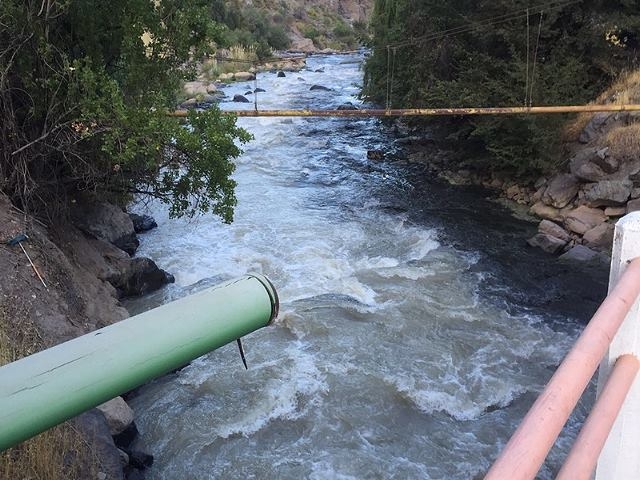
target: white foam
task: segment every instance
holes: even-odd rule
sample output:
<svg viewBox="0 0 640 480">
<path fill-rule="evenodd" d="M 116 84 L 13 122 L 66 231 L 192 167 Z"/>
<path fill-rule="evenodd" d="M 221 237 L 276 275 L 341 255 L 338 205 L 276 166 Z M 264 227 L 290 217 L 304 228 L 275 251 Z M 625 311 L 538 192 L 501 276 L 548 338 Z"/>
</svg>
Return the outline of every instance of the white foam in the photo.
<svg viewBox="0 0 640 480">
<path fill-rule="evenodd" d="M 324 393 L 328 388 L 323 376 L 315 365 L 313 356 L 303 352 L 298 348 L 293 346 L 286 350 L 291 359 L 288 370 L 279 373 L 280 378 L 271 378 L 264 386 L 265 391 L 261 393 L 256 403 L 248 408 L 242 409 L 239 415 L 231 421 L 218 427 L 216 434 L 222 438 L 228 438 L 234 435 L 250 436 L 263 428 L 270 422 L 276 419 L 295 420 L 305 415 L 308 409 L 320 402 L 320 394 Z M 307 400 L 305 405 L 301 402 L 302 397 Z"/>
</svg>

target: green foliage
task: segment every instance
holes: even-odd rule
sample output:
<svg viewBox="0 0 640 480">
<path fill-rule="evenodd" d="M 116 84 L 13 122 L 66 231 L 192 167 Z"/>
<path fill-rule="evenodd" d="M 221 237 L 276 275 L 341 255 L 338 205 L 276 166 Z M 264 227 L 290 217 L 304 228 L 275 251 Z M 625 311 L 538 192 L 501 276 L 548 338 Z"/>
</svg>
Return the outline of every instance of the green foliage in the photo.
<svg viewBox="0 0 640 480">
<path fill-rule="evenodd" d="M 210 4 L 211 14 L 215 20 L 225 25 L 228 29 L 223 36 L 221 46 L 227 46 L 240 45 L 255 48 L 261 60 L 270 56 L 272 50 L 284 50 L 291 44 L 282 22 L 282 16 L 276 12 L 269 12 L 265 9 L 252 6 L 248 7 L 235 0 L 215 0 Z"/>
<path fill-rule="evenodd" d="M 241 154 L 235 142 L 248 142 L 248 134 L 235 126 L 235 119 L 222 115 L 216 110 L 191 118 L 192 128 L 182 127 L 178 121 L 165 115 L 166 109 L 172 109 L 180 82 L 194 74 L 197 59 L 211 48 L 212 41 L 220 41 L 222 29 L 209 19 L 208 1 L 204 0 L 114 0 L 110 2 L 95 0 L 68 0 L 64 2 L 24 2 L 20 0 L 5 0 L 0 5 L 0 141 L 0 189 L 11 196 L 14 202 L 31 211 L 52 216 L 63 210 L 69 199 L 88 194 L 96 197 L 125 200 L 135 193 L 145 193 L 169 204 L 172 215 L 193 215 L 199 212 L 212 212 L 231 222 L 234 202 L 231 160 Z"/>
<path fill-rule="evenodd" d="M 373 54 L 366 63 L 364 96 L 380 103 L 390 100 L 392 107 L 461 107 L 502 106 L 579 104 L 589 102 L 623 70 L 636 66 L 640 44 L 640 14 L 634 2 L 596 0 L 549 9 L 549 3 L 541 16 L 534 4 L 524 0 L 453 0 L 445 2 L 432 0 L 376 0 L 372 20 Z M 480 158 L 491 157 L 494 166 L 525 175 L 533 175 L 553 167 L 559 155 L 559 135 L 562 118 L 550 116 L 523 116 L 498 118 L 478 117 L 433 120 L 424 123 L 441 128 L 454 139 L 463 140 L 455 145 Z M 520 15 L 505 22 L 505 16 L 515 12 Z M 531 9 L 527 29 L 526 8 Z M 453 29 L 455 34 L 435 34 Z"/>
</svg>

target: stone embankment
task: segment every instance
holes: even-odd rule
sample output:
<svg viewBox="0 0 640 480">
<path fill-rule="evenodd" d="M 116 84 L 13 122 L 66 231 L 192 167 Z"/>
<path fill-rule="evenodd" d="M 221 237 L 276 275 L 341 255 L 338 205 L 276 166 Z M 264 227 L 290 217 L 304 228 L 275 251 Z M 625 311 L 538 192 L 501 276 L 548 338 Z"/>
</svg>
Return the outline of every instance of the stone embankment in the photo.
<svg viewBox="0 0 640 480">
<path fill-rule="evenodd" d="M 409 161 L 425 163 L 433 173 L 454 184 L 477 184 L 498 192 L 501 197 L 529 207 L 529 213 L 540 220 L 537 234 L 527 242 L 532 246 L 540 248 L 552 254 L 561 254 L 564 258 L 590 260 L 608 255 L 612 244 L 615 221 L 629 212 L 640 210 L 640 157 L 611 144 L 609 133 L 614 130 L 633 127 L 640 119 L 637 113 L 624 112 L 620 113 L 597 113 L 589 120 L 579 134 L 577 141 L 567 146 L 570 153 L 564 170 L 548 178 L 540 178 L 532 185 L 523 185 L 499 173 L 489 175 L 476 173 L 469 170 L 455 170 L 446 157 L 446 153 L 440 152 L 432 141 L 418 138 L 400 140 L 401 145 L 407 145 Z"/>
<path fill-rule="evenodd" d="M 138 245 L 137 233 L 153 228 L 156 224 L 151 217 L 126 214 L 122 209 L 109 204 L 76 205 L 71 214 L 72 223 L 56 226 L 48 225 L 18 211 L 4 195 L 0 195 L 0 271 L 4 274 L 0 286 L 0 330 L 12 343 L 16 355 L 30 354 L 124 319 L 129 315 L 118 301 L 124 297 L 142 295 L 173 281 L 172 276 L 162 270 L 149 258 L 132 257 Z M 74 421 L 95 452 L 101 479 L 141 478 L 142 469 L 150 464 L 152 457 L 129 449 L 136 431 L 132 412 L 120 398 L 80 416 Z M 20 246 L 5 243 L 19 236 L 24 239 Z"/>
</svg>

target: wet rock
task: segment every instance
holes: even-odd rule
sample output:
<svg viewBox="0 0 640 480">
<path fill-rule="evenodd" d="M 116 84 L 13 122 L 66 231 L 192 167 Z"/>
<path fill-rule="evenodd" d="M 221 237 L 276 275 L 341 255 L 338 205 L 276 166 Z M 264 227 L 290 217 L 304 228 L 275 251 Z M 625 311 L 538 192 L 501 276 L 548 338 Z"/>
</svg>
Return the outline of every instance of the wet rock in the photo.
<svg viewBox="0 0 640 480">
<path fill-rule="evenodd" d="M 124 451 L 120 449 L 118 449 L 118 453 L 120 457 L 120 461 L 123 468 L 128 466 L 130 462 L 130 459 L 128 454 Z"/>
<path fill-rule="evenodd" d="M 175 280 L 173 276 L 167 272 L 159 268 L 153 260 L 145 257 L 132 258 L 124 267 L 119 275 L 108 279 L 118 292 L 120 298 L 138 296 L 146 294 L 156 290 L 169 283 L 173 283 Z"/>
<path fill-rule="evenodd" d="M 385 155 L 383 150 L 368 150 L 367 153 L 367 157 L 369 160 L 373 160 L 378 161 L 383 160 Z"/>
<path fill-rule="evenodd" d="M 568 251 L 559 257 L 560 260 L 574 262 L 606 262 L 607 258 L 601 254 L 585 246 L 581 245 L 576 245 Z"/>
<path fill-rule="evenodd" d="M 255 88 L 254 93 L 259 93 L 266 92 L 266 90 L 258 87 L 259 88 Z"/>
<path fill-rule="evenodd" d="M 136 425 L 134 420 L 125 430 L 118 434 L 113 435 L 113 439 L 116 446 L 120 449 L 128 449 L 133 442 L 137 437 L 139 433 Z"/>
<path fill-rule="evenodd" d="M 313 85 L 310 87 L 310 91 L 332 91 L 332 89 L 328 87 L 315 84 L 317 85 Z"/>
<path fill-rule="evenodd" d="M 280 78 L 285 78 L 286 76 L 286 75 L 284 71 L 280 71 L 277 73 L 277 77 Z"/>
<path fill-rule="evenodd" d="M 139 469 L 145 469 L 152 466 L 154 461 L 153 455 L 137 450 L 133 450 L 128 452 L 130 460 L 130 466 Z"/>
<path fill-rule="evenodd" d="M 244 93 L 245 96 L 252 95 L 254 92 L 251 90 L 249 90 Z"/>
<path fill-rule="evenodd" d="M 337 107 L 337 110 L 359 110 L 359 108 L 352 103 L 351 102 L 347 102 Z"/>
<path fill-rule="evenodd" d="M 584 244 L 589 247 L 598 250 L 607 251 L 611 249 L 614 233 L 614 225 L 608 223 L 604 223 L 586 232 L 583 237 Z"/>
<path fill-rule="evenodd" d="M 153 217 L 145 214 L 141 215 L 133 213 L 129 213 L 129 217 L 130 217 L 133 223 L 134 229 L 136 233 L 141 233 L 146 232 L 153 229 L 157 227 L 157 224 Z"/>
<path fill-rule="evenodd" d="M 233 97 L 232 101 L 238 103 L 251 103 L 245 96 L 238 94 L 237 94 Z"/>
<path fill-rule="evenodd" d="M 570 234 L 561 226 L 551 221 L 547 220 L 542 220 L 538 227 L 538 232 L 544 234 L 557 238 L 566 242 L 570 242 L 571 238 Z"/>
<path fill-rule="evenodd" d="M 129 255 L 133 255 L 138 247 L 139 243 L 131 218 L 120 208 L 114 205 L 106 203 L 90 203 L 92 204 L 77 205 L 73 208 L 71 214 L 73 222 L 80 230 L 97 238 L 112 244 L 128 253 Z"/>
<path fill-rule="evenodd" d="M 575 233 L 582 235 L 588 231 L 605 222 L 607 218 L 602 210 L 588 207 L 583 205 L 572 211 L 567 216 L 564 223 L 567 229 Z"/>
<path fill-rule="evenodd" d="M 105 417 L 111 436 L 122 433 L 134 420 L 134 412 L 121 397 L 116 397 L 100 405 L 96 408 L 102 412 Z"/>
<path fill-rule="evenodd" d="M 319 68 L 313 71 L 316 73 L 323 73 L 325 72 L 324 68 Z"/>
<path fill-rule="evenodd" d="M 560 239 L 553 236 L 542 233 L 538 233 L 527 242 L 530 246 L 540 248 L 544 251 L 553 254 L 559 253 L 565 247 L 568 242 Z"/>
<path fill-rule="evenodd" d="M 570 174 L 560 174 L 553 178 L 549 183 L 543 195 L 543 202 L 548 205 L 557 208 L 562 208 L 568 205 L 575 197 L 577 195 L 580 183 L 576 177 Z"/>
<path fill-rule="evenodd" d="M 618 206 L 624 204 L 628 199 L 631 193 L 633 186 L 632 181 L 601 181 L 597 183 L 584 185 L 584 200 L 587 205 L 591 207 L 610 206 Z"/>
</svg>

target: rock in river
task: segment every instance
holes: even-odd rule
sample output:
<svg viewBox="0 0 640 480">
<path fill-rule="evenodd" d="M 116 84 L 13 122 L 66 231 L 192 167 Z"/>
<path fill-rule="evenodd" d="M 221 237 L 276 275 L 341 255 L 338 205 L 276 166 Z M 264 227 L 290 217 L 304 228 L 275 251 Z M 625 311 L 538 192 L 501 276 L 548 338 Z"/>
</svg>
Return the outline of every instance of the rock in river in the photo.
<svg viewBox="0 0 640 480">
<path fill-rule="evenodd" d="M 238 94 L 234 95 L 232 102 L 242 103 L 251 103 L 245 96 Z"/>
</svg>

